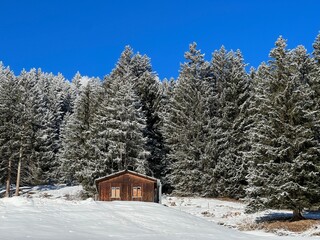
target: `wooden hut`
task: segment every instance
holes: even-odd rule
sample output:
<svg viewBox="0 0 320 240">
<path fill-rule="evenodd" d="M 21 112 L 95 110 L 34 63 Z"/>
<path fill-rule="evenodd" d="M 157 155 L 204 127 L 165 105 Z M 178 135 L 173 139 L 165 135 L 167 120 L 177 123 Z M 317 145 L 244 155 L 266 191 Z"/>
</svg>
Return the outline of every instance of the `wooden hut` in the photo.
<svg viewBox="0 0 320 240">
<path fill-rule="evenodd" d="M 161 197 L 161 184 L 159 180 L 155 178 L 144 175 L 133 171 L 128 170 L 124 170 L 95 180 L 96 187 L 98 193 L 97 200 L 104 201 L 111 201 L 115 200 L 128 201 L 135 201 L 156 202 L 160 203 Z"/>
</svg>

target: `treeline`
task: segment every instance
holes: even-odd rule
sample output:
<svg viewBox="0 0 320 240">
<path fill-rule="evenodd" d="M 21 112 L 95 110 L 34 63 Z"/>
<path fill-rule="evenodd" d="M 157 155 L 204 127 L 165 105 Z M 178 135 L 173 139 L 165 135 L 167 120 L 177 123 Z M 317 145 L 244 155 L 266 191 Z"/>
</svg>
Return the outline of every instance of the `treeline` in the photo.
<svg viewBox="0 0 320 240">
<path fill-rule="evenodd" d="M 195 43 L 190 45 L 177 80 L 159 80 L 147 56 L 134 53 L 130 47 L 126 47 L 112 72 L 103 79 L 82 77 L 78 72 L 70 83 L 60 75 L 44 73 L 39 70 L 22 71 L 17 77 L 10 69 L 0 65 L 0 184 L 15 183 L 19 175 L 23 184 L 40 184 L 55 183 L 82 184 L 89 193 L 94 193 L 94 179 L 124 169 L 130 169 L 162 179 L 165 191 L 184 196 L 195 196 L 245 198 L 249 201 L 248 211 L 271 207 L 292 208 L 298 218 L 302 209 L 319 203 L 320 193 L 320 33 L 314 42 L 312 55 L 302 46 L 287 50 L 286 40 L 279 37 L 270 53 L 270 60 L 247 73 L 241 51 L 228 51 L 223 47 L 212 54 L 212 59 L 208 62 Z"/>
</svg>

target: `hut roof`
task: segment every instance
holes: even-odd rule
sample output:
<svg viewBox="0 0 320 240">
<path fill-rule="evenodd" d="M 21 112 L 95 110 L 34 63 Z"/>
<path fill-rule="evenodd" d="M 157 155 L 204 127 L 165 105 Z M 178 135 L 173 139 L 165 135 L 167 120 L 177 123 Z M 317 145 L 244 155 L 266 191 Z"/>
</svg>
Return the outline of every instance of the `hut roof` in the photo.
<svg viewBox="0 0 320 240">
<path fill-rule="evenodd" d="M 96 186 L 99 182 L 106 180 L 111 179 L 111 178 L 119 176 L 126 173 L 129 173 L 134 175 L 137 176 L 153 181 L 157 181 L 157 179 L 153 177 L 148 176 L 140 173 L 134 172 L 136 171 L 126 170 L 124 170 L 117 172 L 97 179 L 95 181 Z"/>
</svg>

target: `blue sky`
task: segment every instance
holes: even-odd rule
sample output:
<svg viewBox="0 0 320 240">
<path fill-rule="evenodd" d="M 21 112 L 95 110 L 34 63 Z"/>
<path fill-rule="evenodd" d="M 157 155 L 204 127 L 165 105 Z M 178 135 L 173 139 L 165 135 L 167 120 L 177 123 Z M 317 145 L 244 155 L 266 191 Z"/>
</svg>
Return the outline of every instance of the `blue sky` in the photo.
<svg viewBox="0 0 320 240">
<path fill-rule="evenodd" d="M 137 52 L 148 55 L 151 59 L 153 67 L 161 79 L 173 77 L 177 78 L 180 65 L 184 60 L 183 56 L 189 44 L 194 41 L 198 43 L 198 47 L 210 60 L 212 52 L 223 45 L 228 49 L 241 49 L 245 60 L 251 66 L 257 67 L 262 61 L 268 60 L 268 54 L 278 36 L 283 35 L 288 41 L 289 49 L 302 43 L 311 53 L 313 41 L 320 30 L 320 0 L 269 0 L 265 1 L 241 0 L 183 0 L 144 0 L 125 1 L 119 0 L 76 0 L 27 0 L 0 0 L 0 60 L 17 74 L 23 69 L 40 68 L 44 71 L 56 73 L 61 72 L 66 78 L 71 79 L 78 70 L 84 75 L 102 77 L 112 70 L 125 46 L 129 45 Z"/>
</svg>

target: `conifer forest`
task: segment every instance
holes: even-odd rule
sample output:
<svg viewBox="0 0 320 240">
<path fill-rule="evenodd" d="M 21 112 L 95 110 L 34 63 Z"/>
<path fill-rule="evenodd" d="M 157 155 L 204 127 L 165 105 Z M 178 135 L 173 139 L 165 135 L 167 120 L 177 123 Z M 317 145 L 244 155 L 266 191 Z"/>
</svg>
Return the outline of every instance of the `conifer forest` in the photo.
<svg viewBox="0 0 320 240">
<path fill-rule="evenodd" d="M 23 70 L 17 76 L 5 64 L 0 64 L 0 185 L 4 187 L 64 183 L 70 185 L 83 185 L 89 197 L 95 194 L 94 179 L 125 169 L 133 170 L 161 180 L 164 192 L 182 196 L 224 197 L 244 199 L 248 202 L 247 211 L 252 212 L 267 208 L 284 208 L 293 210 L 297 218 L 303 209 L 320 205 L 320 33 L 315 39 L 310 54 L 303 45 L 289 50 L 286 39 L 279 37 L 266 59 L 260 66 L 249 70 L 240 50 L 232 51 L 223 47 L 213 52 L 211 60 L 206 60 L 196 43 L 189 44 L 189 51 L 184 54 L 185 61 L 181 64 L 178 79 L 159 79 L 148 57 L 135 52 L 129 47 L 125 47 L 112 71 L 102 79 L 85 77 L 78 72 L 70 82 L 61 75 L 43 72 L 39 69 Z"/>
</svg>

